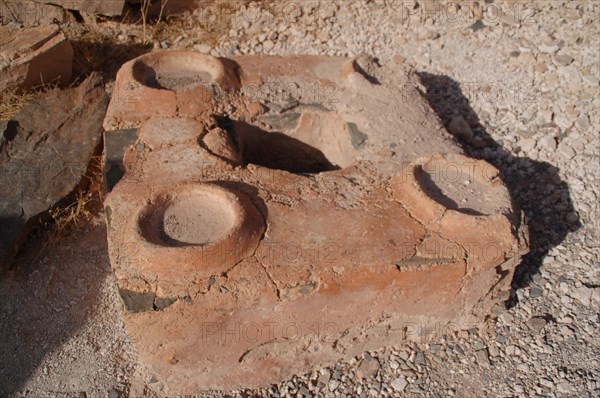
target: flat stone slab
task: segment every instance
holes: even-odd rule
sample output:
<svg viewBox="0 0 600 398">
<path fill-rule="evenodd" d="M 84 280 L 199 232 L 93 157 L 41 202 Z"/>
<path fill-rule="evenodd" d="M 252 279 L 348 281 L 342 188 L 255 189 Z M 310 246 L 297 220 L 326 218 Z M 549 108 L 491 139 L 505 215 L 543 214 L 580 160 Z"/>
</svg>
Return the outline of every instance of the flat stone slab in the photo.
<svg viewBox="0 0 600 398">
<path fill-rule="evenodd" d="M 5 90 L 26 89 L 52 83 L 66 83 L 70 81 L 72 76 L 72 69 L 73 49 L 64 35 L 56 25 L 47 25 L 32 28 L 16 29 L 5 27 L 0 27 L 0 92 Z"/>
<path fill-rule="evenodd" d="M 67 11 L 60 7 L 55 5 L 47 4 L 24 0 L 3 0 L 0 4 L 0 25 L 17 24 L 30 27 L 46 24 L 50 24 L 63 23 L 69 19 Z"/>
<path fill-rule="evenodd" d="M 119 16 L 122 14 L 126 1 L 127 0 L 31 0 L 37 3 L 57 5 L 63 7 L 64 9 L 82 11 L 91 14 L 96 14 L 108 16 Z"/>
<path fill-rule="evenodd" d="M 92 156 L 96 151 L 100 142 L 102 133 L 102 122 L 108 102 L 108 97 L 104 90 L 101 77 L 95 74 L 86 79 L 78 88 L 50 91 L 38 100 L 24 107 L 22 111 L 12 119 L 0 124 L 0 223 L 0 269 L 8 266 L 40 216 L 75 190 L 88 168 Z"/>
<path fill-rule="evenodd" d="M 239 57 L 229 61 L 189 52 L 157 52 L 133 60 L 120 70 L 104 124 L 107 130 L 139 128 L 137 141 L 124 152 L 124 175 L 105 200 L 110 259 L 125 306 L 124 322 L 143 362 L 166 394 L 192 394 L 202 390 L 262 387 L 372 349 L 480 325 L 493 306 L 505 301 L 514 269 L 527 249 L 527 232 L 496 169 L 485 162 L 466 157 L 419 93 L 417 75 L 397 64 L 379 65 L 370 60 L 318 57 Z"/>
</svg>

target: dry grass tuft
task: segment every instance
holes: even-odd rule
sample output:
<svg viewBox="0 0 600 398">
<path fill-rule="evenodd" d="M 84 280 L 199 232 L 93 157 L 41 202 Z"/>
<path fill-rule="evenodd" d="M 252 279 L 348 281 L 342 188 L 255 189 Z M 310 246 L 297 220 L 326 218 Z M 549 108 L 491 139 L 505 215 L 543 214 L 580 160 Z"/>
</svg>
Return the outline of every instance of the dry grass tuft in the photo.
<svg viewBox="0 0 600 398">
<path fill-rule="evenodd" d="M 45 93 L 57 87 L 57 84 L 44 84 L 38 87 L 26 91 L 18 90 L 7 90 L 0 93 L 0 120 L 8 120 L 20 112 L 25 106 L 34 101 Z"/>
<path fill-rule="evenodd" d="M 141 7 L 141 15 L 143 30 L 143 42 L 147 44 L 149 42 L 147 34 L 148 16 L 148 12 L 151 2 L 151 0 L 142 0 Z"/>
<path fill-rule="evenodd" d="M 87 208 L 93 199 L 93 193 L 81 191 L 77 193 L 75 200 L 71 203 L 65 206 L 52 209 L 49 212 L 52 219 L 52 230 L 51 239 L 54 240 L 65 237 L 71 230 L 85 222 L 90 221 L 92 217 L 92 212 Z"/>
<path fill-rule="evenodd" d="M 34 263 L 39 258 L 45 255 L 53 246 L 66 237 L 79 226 L 90 221 L 93 216 L 93 212 L 89 208 L 94 199 L 92 191 L 81 191 L 77 193 L 74 200 L 69 204 L 61 206 L 57 206 L 49 210 L 50 220 L 41 225 L 35 232 L 37 235 L 42 237 L 41 241 L 41 245 L 35 256 Z"/>
<path fill-rule="evenodd" d="M 148 24 L 150 23 L 149 16 L 149 10 L 152 0 L 142 0 L 140 14 L 141 12 L 142 26 L 143 31 L 142 35 L 144 44 L 147 44 L 151 42 L 153 38 L 148 36 Z M 169 0 L 161 0 L 160 3 L 160 10 L 154 26 L 157 26 L 161 24 L 162 18 L 166 7 Z"/>
<path fill-rule="evenodd" d="M 0 120 L 7 120 L 11 118 L 21 111 L 22 108 L 33 101 L 39 97 L 39 93 L 35 92 L 18 93 L 18 92 L 12 90 L 4 92 L 0 95 Z"/>
<path fill-rule="evenodd" d="M 79 188 L 71 197 L 70 201 L 55 206 L 48 211 L 49 219 L 42 223 L 39 227 L 34 230 L 34 233 L 41 238 L 41 245 L 35 257 L 34 261 L 44 255 L 63 239 L 68 238 L 69 234 L 81 227 L 92 222 L 94 218 L 102 214 L 103 208 L 104 192 L 102 168 L 102 156 L 93 156 L 87 171 L 83 177 Z"/>
<path fill-rule="evenodd" d="M 81 188 L 74 195 L 72 200 L 66 204 L 56 206 L 48 211 L 51 219 L 45 226 L 46 230 L 50 231 L 47 239 L 49 243 L 65 237 L 70 232 L 79 226 L 89 222 L 96 216 L 102 213 L 103 206 L 104 194 L 102 164 L 102 156 L 94 156 L 91 161 L 87 171 L 82 179 Z"/>
<path fill-rule="evenodd" d="M 187 21 L 180 19 L 174 19 L 167 22 L 164 21 L 155 25 L 151 26 L 151 37 L 152 41 L 162 42 L 163 41 L 173 42 L 177 37 L 186 35 L 195 27 Z"/>
</svg>

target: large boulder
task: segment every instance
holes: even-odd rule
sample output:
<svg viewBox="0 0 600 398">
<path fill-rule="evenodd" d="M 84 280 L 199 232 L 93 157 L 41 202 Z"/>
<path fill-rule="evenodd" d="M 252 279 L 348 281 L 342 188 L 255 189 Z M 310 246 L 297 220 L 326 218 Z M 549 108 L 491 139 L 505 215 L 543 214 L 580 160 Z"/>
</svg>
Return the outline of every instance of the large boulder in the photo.
<svg viewBox="0 0 600 398">
<path fill-rule="evenodd" d="M 0 125 L 0 269 L 8 266 L 40 216 L 75 190 L 81 182 L 93 155 L 98 148 L 102 133 L 102 122 L 108 101 L 100 76 L 94 73 L 77 88 L 50 91 L 43 97 L 25 107 L 19 114 L 9 121 L 3 121 Z"/>
</svg>

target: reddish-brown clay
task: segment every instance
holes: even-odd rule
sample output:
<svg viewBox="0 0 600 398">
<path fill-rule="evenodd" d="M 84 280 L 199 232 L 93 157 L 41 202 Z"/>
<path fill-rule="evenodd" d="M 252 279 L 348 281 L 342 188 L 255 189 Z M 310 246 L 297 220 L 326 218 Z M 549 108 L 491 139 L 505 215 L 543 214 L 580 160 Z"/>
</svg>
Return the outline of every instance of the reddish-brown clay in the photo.
<svg viewBox="0 0 600 398">
<path fill-rule="evenodd" d="M 161 116 L 194 116 L 208 110 L 216 92 L 239 89 L 239 79 L 234 68 L 228 67 L 219 59 L 199 53 L 180 51 L 170 51 L 167 58 L 160 52 L 146 54 L 125 64 L 118 72 L 113 93 L 113 99 L 110 104 L 104 124 L 105 130 L 115 130 L 121 128 L 138 127 L 142 121 Z"/>
<path fill-rule="evenodd" d="M 123 66 L 105 124 L 107 128 L 141 126 L 137 142 L 124 154 L 125 175 L 106 199 L 110 259 L 126 307 L 125 324 L 144 364 L 167 394 L 190 394 L 203 390 L 264 386 L 366 350 L 479 326 L 494 304 L 504 299 L 514 270 L 527 246 L 525 229 L 496 170 L 487 163 L 466 157 L 418 93 L 416 75 L 393 64 L 380 66 L 366 59 L 307 57 L 239 57 L 233 61 L 177 52 L 158 52 Z M 141 62 L 155 70 L 178 70 L 162 80 L 162 89 L 143 86 L 135 104 L 118 103 L 120 89 L 136 82 L 132 70 Z M 214 96 L 182 95 L 178 84 L 206 79 L 205 69 L 215 83 L 223 90 Z M 179 62 L 198 59 L 201 66 Z"/>
<path fill-rule="evenodd" d="M 15 90 L 22 91 L 50 84 L 67 84 L 71 81 L 72 75 L 73 49 L 70 43 L 57 25 L 52 24 L 22 29 L 17 29 L 6 26 L 0 26 L 0 92 Z"/>
</svg>

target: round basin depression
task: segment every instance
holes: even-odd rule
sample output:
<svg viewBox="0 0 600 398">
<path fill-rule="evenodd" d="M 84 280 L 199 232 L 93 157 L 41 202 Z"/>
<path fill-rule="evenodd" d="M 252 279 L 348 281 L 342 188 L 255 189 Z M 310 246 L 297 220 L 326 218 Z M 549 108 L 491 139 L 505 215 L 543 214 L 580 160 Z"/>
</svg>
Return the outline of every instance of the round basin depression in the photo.
<svg viewBox="0 0 600 398">
<path fill-rule="evenodd" d="M 142 211 L 139 218 L 139 226 L 142 236 L 147 240 L 155 244 L 166 246 L 204 246 L 216 242 L 222 241 L 240 229 L 244 221 L 246 213 L 239 197 L 232 192 L 216 185 L 204 184 L 193 184 L 159 194 L 152 198 Z"/>
<path fill-rule="evenodd" d="M 473 215 L 509 214 L 512 207 L 510 195 L 506 187 L 501 183 L 498 170 L 486 162 L 476 160 L 457 154 L 434 155 L 416 169 L 415 176 L 425 194 L 446 208 Z"/>
<path fill-rule="evenodd" d="M 165 52 L 153 53 L 140 57 L 134 64 L 132 70 L 134 79 L 145 86 L 157 89 L 176 91 L 183 89 L 200 85 L 205 85 L 214 82 L 223 83 L 225 73 L 223 64 L 216 58 L 207 55 L 196 53 L 172 51 L 174 52 Z"/>
</svg>

